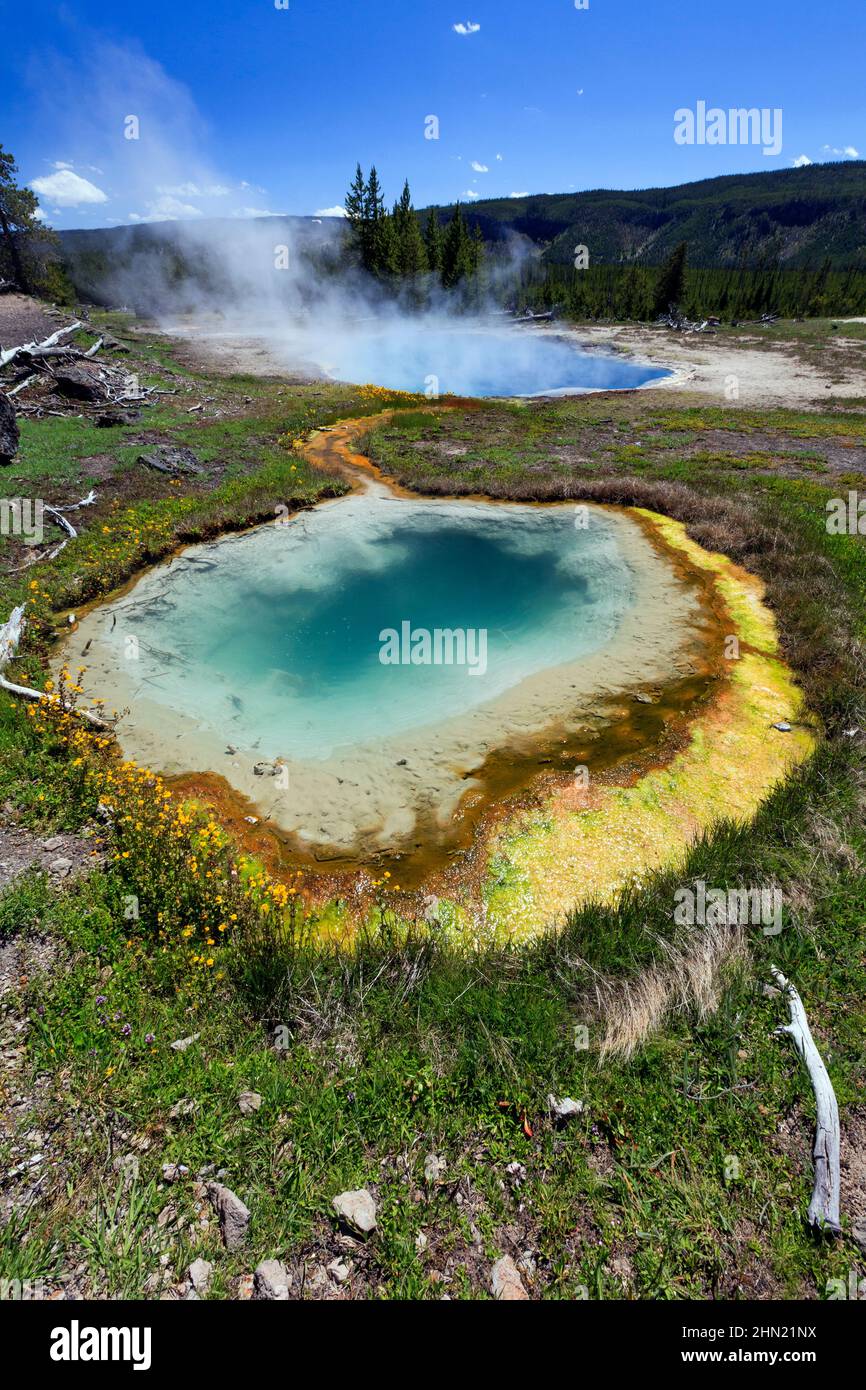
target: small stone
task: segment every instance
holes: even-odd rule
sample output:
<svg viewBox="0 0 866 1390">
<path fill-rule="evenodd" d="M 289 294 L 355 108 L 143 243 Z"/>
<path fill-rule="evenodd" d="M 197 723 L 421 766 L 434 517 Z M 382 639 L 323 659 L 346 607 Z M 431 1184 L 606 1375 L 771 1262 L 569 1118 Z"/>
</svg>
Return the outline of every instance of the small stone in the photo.
<svg viewBox="0 0 866 1390">
<path fill-rule="evenodd" d="M 362 1235 L 367 1235 L 375 1229 L 377 1222 L 375 1201 L 367 1189 L 343 1192 L 333 1199 L 332 1204 L 339 1217 L 352 1229 Z"/>
<path fill-rule="evenodd" d="M 63 837 L 59 835 L 45 840 L 43 843 L 43 849 L 50 852 L 58 850 L 63 847 Z"/>
<path fill-rule="evenodd" d="M 49 868 L 50 872 L 58 874 L 67 874 L 73 866 L 73 861 L 66 857 L 58 857 L 49 864 Z"/>
<path fill-rule="evenodd" d="M 851 1234 L 853 1239 L 857 1244 L 863 1253 L 866 1254 L 866 1218 L 861 1218 L 854 1222 L 851 1229 Z"/>
<path fill-rule="evenodd" d="M 418 1254 L 423 1254 L 428 1249 L 428 1237 L 424 1231 L 420 1231 L 416 1236 L 415 1241 L 415 1247 Z"/>
<path fill-rule="evenodd" d="M 634 698 L 636 701 L 645 704 L 652 704 L 653 700 L 651 696 L 644 692 L 635 692 Z"/>
<path fill-rule="evenodd" d="M 140 1165 L 138 1156 L 132 1153 L 116 1157 L 113 1163 L 114 1170 L 121 1174 L 124 1186 L 127 1187 L 138 1180 Z"/>
<path fill-rule="evenodd" d="M 220 1232 L 225 1247 L 231 1251 L 241 1248 L 247 1240 L 251 1213 L 242 1201 L 229 1189 L 219 1182 L 208 1183 L 208 1194 L 219 1218 Z"/>
<path fill-rule="evenodd" d="M 184 1098 L 177 1101 L 171 1108 L 169 1112 L 169 1118 L 175 1119 L 193 1114 L 196 1108 L 196 1102 L 190 1099 Z"/>
<path fill-rule="evenodd" d="M 781 732 L 790 732 L 792 728 L 791 724 L 785 721 L 780 721 L 772 724 L 773 728 Z"/>
<path fill-rule="evenodd" d="M 436 1184 L 446 1169 L 447 1164 L 444 1159 L 434 1154 L 428 1154 L 425 1159 L 424 1168 L 424 1174 L 425 1182 L 430 1185 Z"/>
<path fill-rule="evenodd" d="M 179 1052 L 183 1052 L 199 1039 L 201 1033 L 196 1033 L 185 1038 L 173 1041 L 170 1045 L 171 1049 Z"/>
<path fill-rule="evenodd" d="M 289 1301 L 290 1274 L 285 1265 L 274 1259 L 261 1262 L 253 1273 L 253 1299 L 264 1301 Z"/>
<path fill-rule="evenodd" d="M 343 1284 L 349 1279 L 352 1268 L 352 1263 L 336 1258 L 327 1265 L 327 1270 L 338 1283 Z"/>
<path fill-rule="evenodd" d="M 243 1091 L 238 1098 L 238 1104 L 242 1114 L 250 1114 L 259 1110 L 262 1104 L 262 1098 L 260 1094 L 252 1091 Z"/>
<path fill-rule="evenodd" d="M 491 1288 L 495 1299 L 503 1301 L 513 1301 L 528 1300 L 528 1295 L 522 1281 L 520 1273 L 512 1258 L 506 1255 L 502 1257 L 494 1263 L 491 1273 Z"/>
<path fill-rule="evenodd" d="M 172 1183 L 180 1181 L 188 1174 L 189 1170 L 186 1165 L 175 1163 L 164 1163 L 161 1170 L 163 1178 L 166 1182 Z"/>
<path fill-rule="evenodd" d="M 198 1295 L 202 1296 L 208 1292 L 213 1277 L 213 1264 L 203 1259 L 199 1258 L 190 1264 L 186 1274 L 186 1279 Z"/>
<path fill-rule="evenodd" d="M 581 1113 L 584 1107 L 582 1101 L 577 1101 L 570 1097 L 556 1098 L 552 1093 L 548 1097 L 548 1106 L 551 1116 L 556 1124 L 564 1124 Z"/>
</svg>

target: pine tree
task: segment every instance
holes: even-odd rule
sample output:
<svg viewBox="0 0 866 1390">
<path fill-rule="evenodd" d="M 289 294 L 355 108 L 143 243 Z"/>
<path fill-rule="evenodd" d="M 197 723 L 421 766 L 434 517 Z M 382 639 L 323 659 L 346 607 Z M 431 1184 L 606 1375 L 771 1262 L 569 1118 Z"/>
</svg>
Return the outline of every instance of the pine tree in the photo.
<svg viewBox="0 0 866 1390">
<path fill-rule="evenodd" d="M 4 275 L 11 275 L 19 289 L 26 292 L 30 289 L 29 277 L 25 268 L 22 244 L 29 233 L 38 235 L 40 231 L 36 214 L 38 207 L 38 198 L 30 189 L 18 186 L 16 180 L 17 166 L 11 153 L 5 152 L 0 144 L 0 232 Z"/>
<path fill-rule="evenodd" d="M 443 287 L 452 288 L 466 276 L 472 274 L 473 260 L 472 242 L 468 232 L 460 203 L 455 204 L 454 214 L 445 231 L 443 243 L 442 269 L 441 276 Z"/>
<path fill-rule="evenodd" d="M 440 222 L 438 216 L 434 210 L 429 210 L 424 236 L 429 271 L 441 274 L 443 257 L 443 236 Z"/>
<path fill-rule="evenodd" d="M 681 242 L 673 251 L 661 269 L 657 283 L 654 304 L 654 313 L 663 314 L 675 308 L 680 302 L 684 293 L 687 249 L 686 242 Z"/>
<path fill-rule="evenodd" d="M 396 244 L 395 248 L 397 271 L 401 276 L 414 277 L 427 269 L 427 257 L 424 241 L 411 199 L 408 181 L 406 181 L 400 200 L 394 206 L 392 217 Z"/>
</svg>

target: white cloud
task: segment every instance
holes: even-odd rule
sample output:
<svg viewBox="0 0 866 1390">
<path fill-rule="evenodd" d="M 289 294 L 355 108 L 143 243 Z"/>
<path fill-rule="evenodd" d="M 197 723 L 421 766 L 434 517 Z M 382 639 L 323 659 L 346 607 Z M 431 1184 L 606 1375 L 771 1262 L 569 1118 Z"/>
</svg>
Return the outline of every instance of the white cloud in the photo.
<svg viewBox="0 0 866 1390">
<path fill-rule="evenodd" d="M 336 205 L 332 207 L 317 209 L 313 216 L 320 218 L 329 217 L 343 218 L 347 217 L 346 209 L 340 205 Z"/>
<path fill-rule="evenodd" d="M 229 187 L 218 184 L 211 184 L 201 185 L 194 182 L 186 182 L 176 185 L 157 185 L 157 192 L 161 194 L 183 198 L 198 197 L 221 197 L 228 196 L 232 191 Z"/>
<path fill-rule="evenodd" d="M 72 163 L 64 161 L 56 161 L 51 165 L 56 170 L 70 170 L 74 167 Z"/>
<path fill-rule="evenodd" d="M 489 167 L 477 161 L 473 160 L 471 163 L 471 168 L 478 173 L 484 173 L 489 172 Z"/>
<path fill-rule="evenodd" d="M 31 185 L 37 194 L 50 198 L 61 207 L 76 207 L 86 204 L 101 204 L 108 201 L 107 195 L 94 184 L 76 174 L 65 167 L 54 174 L 34 179 Z"/>
<path fill-rule="evenodd" d="M 480 30 L 480 24 L 469 21 L 453 24 L 453 30 L 458 34 L 462 36 L 470 35 L 476 33 Z"/>
<path fill-rule="evenodd" d="M 478 199 L 481 196 L 479 192 L 475 190 L 470 189 L 465 191 L 464 196 L 472 200 Z"/>
<path fill-rule="evenodd" d="M 129 213 L 129 220 L 135 222 L 168 221 L 187 220 L 202 216 L 201 210 L 196 206 L 182 202 L 173 196 L 165 195 L 146 204 L 146 210 L 143 214 L 135 213 Z"/>
<path fill-rule="evenodd" d="M 266 209 L 253 207 L 244 207 L 234 209 L 232 215 L 237 218 L 250 219 L 255 218 L 278 217 L 286 216 L 287 214 Z"/>
<path fill-rule="evenodd" d="M 33 214 L 34 220 L 41 222 L 47 221 L 45 212 L 41 207 L 37 207 Z"/>
<path fill-rule="evenodd" d="M 805 154 L 802 154 L 793 160 L 793 166 L 797 168 L 804 167 L 812 165 L 813 161 Z"/>
<path fill-rule="evenodd" d="M 520 191 L 514 192 L 514 191 L 509 194 L 509 198 L 523 198 L 529 196 L 528 191 Z"/>
<path fill-rule="evenodd" d="M 496 160 L 500 162 L 504 159 L 501 153 L 497 153 L 495 157 Z"/>
<path fill-rule="evenodd" d="M 824 152 L 839 156 L 843 156 L 855 159 L 860 157 L 857 149 L 851 145 L 842 148 L 832 147 L 826 144 L 822 148 Z"/>
</svg>

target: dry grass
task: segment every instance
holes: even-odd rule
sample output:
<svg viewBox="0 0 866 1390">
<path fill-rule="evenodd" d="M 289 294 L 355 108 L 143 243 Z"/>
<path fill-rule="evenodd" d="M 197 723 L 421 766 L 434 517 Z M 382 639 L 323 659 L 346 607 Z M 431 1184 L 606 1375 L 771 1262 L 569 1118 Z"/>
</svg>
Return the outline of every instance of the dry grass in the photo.
<svg viewBox="0 0 866 1390">
<path fill-rule="evenodd" d="M 624 980 L 604 979 L 597 982 L 595 990 L 597 1013 L 605 1028 L 600 1048 L 600 1061 L 612 1056 L 627 1059 L 675 1013 L 690 1011 L 700 1020 L 717 1011 L 731 967 L 749 960 L 746 934 L 741 926 L 712 926 L 693 933 L 687 941 L 679 943 L 659 942 L 662 958 L 639 974 Z"/>
</svg>

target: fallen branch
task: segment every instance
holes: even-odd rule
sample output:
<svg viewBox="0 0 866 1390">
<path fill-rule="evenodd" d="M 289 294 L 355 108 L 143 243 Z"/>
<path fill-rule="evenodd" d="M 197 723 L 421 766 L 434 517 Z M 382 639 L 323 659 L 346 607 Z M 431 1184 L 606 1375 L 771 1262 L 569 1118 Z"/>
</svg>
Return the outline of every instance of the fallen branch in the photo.
<svg viewBox="0 0 866 1390">
<path fill-rule="evenodd" d="M 38 356 L 54 347 L 64 337 L 73 333 L 83 326 L 80 320 L 76 320 L 69 326 L 59 330 L 40 343 L 34 342 L 25 344 L 0 352 L 0 369 L 6 366 L 22 353 L 26 353 L 31 357 Z"/>
<path fill-rule="evenodd" d="M 63 513 L 48 504 L 44 504 L 43 509 L 67 534 L 67 538 L 48 555 L 47 559 L 54 559 L 68 543 L 68 539 L 77 539 L 78 533 L 76 529 Z M 91 490 L 87 497 L 74 504 L 70 504 L 65 510 L 69 511 L 76 510 L 82 507 L 92 505 L 96 499 L 95 491 Z"/>
<path fill-rule="evenodd" d="M 808 1070 L 816 1099 L 817 1125 L 813 1152 L 815 1172 L 814 1188 L 807 1215 L 810 1226 L 818 1232 L 836 1235 L 840 1233 L 840 1124 L 838 1106 L 832 1084 L 822 1058 L 814 1042 L 802 1001 L 796 989 L 776 967 L 772 966 L 771 971 L 780 989 L 787 995 L 790 1009 L 790 1023 L 779 1027 L 776 1034 L 790 1034 Z"/>
<path fill-rule="evenodd" d="M 8 621 L 0 627 L 0 688 L 14 695 L 49 705 L 57 703 L 56 697 L 52 698 L 48 693 L 8 681 L 3 672 L 8 663 L 16 653 L 21 641 L 25 624 L 25 608 L 22 604 L 14 609 Z M 107 730 L 113 727 L 102 715 L 91 710 L 74 708 L 72 712 L 87 722 L 102 730 Z"/>
</svg>

